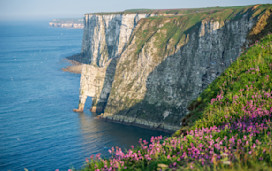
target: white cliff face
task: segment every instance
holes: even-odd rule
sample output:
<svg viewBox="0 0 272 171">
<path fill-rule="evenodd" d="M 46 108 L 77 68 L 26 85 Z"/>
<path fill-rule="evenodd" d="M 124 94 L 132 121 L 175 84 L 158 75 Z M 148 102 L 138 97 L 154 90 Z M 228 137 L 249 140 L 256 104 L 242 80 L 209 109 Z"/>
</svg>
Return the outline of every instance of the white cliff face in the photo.
<svg viewBox="0 0 272 171">
<path fill-rule="evenodd" d="M 84 32 L 82 44 L 82 53 L 85 59 L 89 59 L 88 63 L 92 65 L 84 65 L 82 71 L 81 75 L 80 90 L 80 98 L 79 107 L 77 111 L 82 111 L 87 97 L 92 97 L 93 101 L 92 107 L 92 111 L 100 113 L 104 108 L 110 93 L 112 83 L 114 76 L 116 64 L 117 60 L 115 58 L 119 56 L 123 51 L 128 42 L 131 35 L 139 20 L 150 16 L 154 16 L 154 14 L 86 14 L 84 20 Z"/>
<path fill-rule="evenodd" d="M 129 39 L 133 30 L 137 24 L 140 19 L 145 18 L 150 16 L 150 14 L 86 14 L 84 24 L 85 24 L 82 45 L 82 54 L 90 60 L 89 62 L 100 67 L 103 67 L 107 61 L 120 55 L 121 54 Z"/>
<path fill-rule="evenodd" d="M 149 15 L 145 14 L 125 14 L 123 15 L 122 16 L 122 21 L 120 29 L 119 39 L 119 43 L 118 48 L 117 55 L 120 55 L 122 52 L 125 46 L 128 42 L 133 30 L 136 26 L 139 20 L 143 18 L 149 17 Z"/>
</svg>

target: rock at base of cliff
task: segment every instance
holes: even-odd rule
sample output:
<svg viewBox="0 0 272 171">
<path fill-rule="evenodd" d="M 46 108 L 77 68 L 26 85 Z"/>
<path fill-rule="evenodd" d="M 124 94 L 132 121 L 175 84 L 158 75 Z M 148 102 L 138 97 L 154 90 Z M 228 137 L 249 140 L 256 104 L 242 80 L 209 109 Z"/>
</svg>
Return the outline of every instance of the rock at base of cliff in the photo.
<svg viewBox="0 0 272 171">
<path fill-rule="evenodd" d="M 94 106 L 90 108 L 90 111 L 93 113 L 97 113 L 98 114 L 102 113 L 104 108 L 102 107 L 101 107 Z"/>
<path fill-rule="evenodd" d="M 101 114 L 99 118 L 109 121 L 114 122 L 120 123 L 128 125 L 131 125 L 139 127 L 144 128 L 155 130 L 158 130 L 166 132 L 174 132 L 180 129 L 180 127 L 178 126 L 166 124 L 165 123 L 155 122 L 150 121 L 138 118 L 131 117 L 127 116 L 119 115 L 114 115 L 106 113 L 102 114 Z"/>
<path fill-rule="evenodd" d="M 61 69 L 63 70 L 61 71 L 74 73 L 78 74 L 81 74 L 82 69 L 83 65 L 82 63 L 76 61 L 70 60 L 67 59 L 67 60 L 71 65 L 67 67 Z"/>
<path fill-rule="evenodd" d="M 67 72 L 69 72 L 77 74 L 81 74 L 82 66 L 83 65 L 72 65 L 74 66 L 69 66 L 65 68 L 62 68 L 62 71 Z"/>
</svg>

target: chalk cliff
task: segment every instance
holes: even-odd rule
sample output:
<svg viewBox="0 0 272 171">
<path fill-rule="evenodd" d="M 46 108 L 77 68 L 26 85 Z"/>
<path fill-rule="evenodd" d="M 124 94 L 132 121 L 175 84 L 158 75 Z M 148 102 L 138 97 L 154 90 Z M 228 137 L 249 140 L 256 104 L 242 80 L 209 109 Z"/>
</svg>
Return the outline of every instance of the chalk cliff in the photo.
<svg viewBox="0 0 272 171">
<path fill-rule="evenodd" d="M 114 76 L 117 59 L 120 55 L 127 44 L 130 37 L 134 28 L 136 27 L 137 23 L 140 19 L 156 15 L 157 14 L 136 14 L 86 14 L 84 18 L 84 33 L 82 43 L 82 48 L 81 55 L 84 60 L 83 62 L 91 65 L 84 65 L 82 69 L 82 73 L 80 87 L 80 98 L 79 107 L 76 111 L 82 111 L 84 107 L 87 96 L 92 97 L 92 111 L 100 113 L 104 110 L 111 88 Z"/>
<path fill-rule="evenodd" d="M 137 24 L 140 19 L 148 17 L 154 14 L 86 14 L 84 18 L 84 32 L 82 44 L 82 53 L 88 57 L 90 63 L 98 66 L 99 67 L 103 67 L 107 61 L 120 55 L 128 41 L 133 30 Z"/>
<path fill-rule="evenodd" d="M 54 27 L 69 28 L 78 29 L 82 29 L 84 28 L 83 19 L 53 19 L 53 20 L 49 22 L 49 26 Z"/>
<path fill-rule="evenodd" d="M 256 22 L 266 13 L 271 10 L 269 5 L 256 6 L 206 9 L 203 13 L 198 10 L 184 14 L 178 13 L 174 15 L 158 14 L 113 14 L 109 15 L 89 14 L 85 15 L 85 21 L 84 36 L 82 46 L 82 54 L 88 57 L 90 65 L 85 65 L 82 70 L 79 108 L 74 111 L 83 111 L 85 100 L 88 95 L 93 98 L 92 112 L 102 113 L 101 117 L 109 120 L 163 130 L 176 130 L 180 128 L 182 118 L 188 113 L 187 106 L 195 98 L 238 57 L 242 50 L 248 43 L 248 36 L 252 29 L 256 28 Z"/>
</svg>

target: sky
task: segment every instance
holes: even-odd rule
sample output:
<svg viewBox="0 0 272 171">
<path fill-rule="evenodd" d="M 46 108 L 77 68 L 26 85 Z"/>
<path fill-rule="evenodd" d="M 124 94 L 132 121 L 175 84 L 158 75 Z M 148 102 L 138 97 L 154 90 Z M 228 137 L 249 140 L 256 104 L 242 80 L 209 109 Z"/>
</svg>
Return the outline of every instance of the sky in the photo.
<svg viewBox="0 0 272 171">
<path fill-rule="evenodd" d="M 0 0 L 0 20 L 29 20 L 61 18 L 78 18 L 83 17 L 84 13 L 103 12 L 111 12 L 122 11 L 128 9 L 144 8 L 153 9 L 160 9 L 183 8 L 210 7 L 213 6 L 240 6 L 256 4 L 272 4 L 272 0 Z"/>
</svg>

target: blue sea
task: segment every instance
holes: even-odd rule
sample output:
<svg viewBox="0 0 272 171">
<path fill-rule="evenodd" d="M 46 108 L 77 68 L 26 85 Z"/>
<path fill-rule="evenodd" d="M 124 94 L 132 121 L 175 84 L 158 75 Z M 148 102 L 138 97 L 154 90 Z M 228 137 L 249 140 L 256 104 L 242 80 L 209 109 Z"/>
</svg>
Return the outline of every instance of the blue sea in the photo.
<svg viewBox="0 0 272 171">
<path fill-rule="evenodd" d="M 167 135 L 161 132 L 142 129 L 136 127 L 107 122 L 97 119 L 88 109 L 91 105 L 91 100 L 88 98 L 84 113 L 77 114 L 72 111 L 78 104 L 79 85 L 80 81 L 80 75 L 64 72 L 60 69 L 69 65 L 64 59 L 66 57 L 80 52 L 83 30 L 56 28 L 50 28 L 47 21 L 42 22 L 34 22 L 0 23 L 0 170 L 22 170 L 26 168 L 30 170 L 45 171 L 58 169 L 65 170 L 72 168 L 80 169 L 84 164 L 85 158 L 90 157 L 91 154 L 102 153 L 102 156 L 108 157 L 108 149 L 114 146 L 126 148 L 137 144 L 139 138 L 148 139 L 152 136 Z"/>
</svg>

